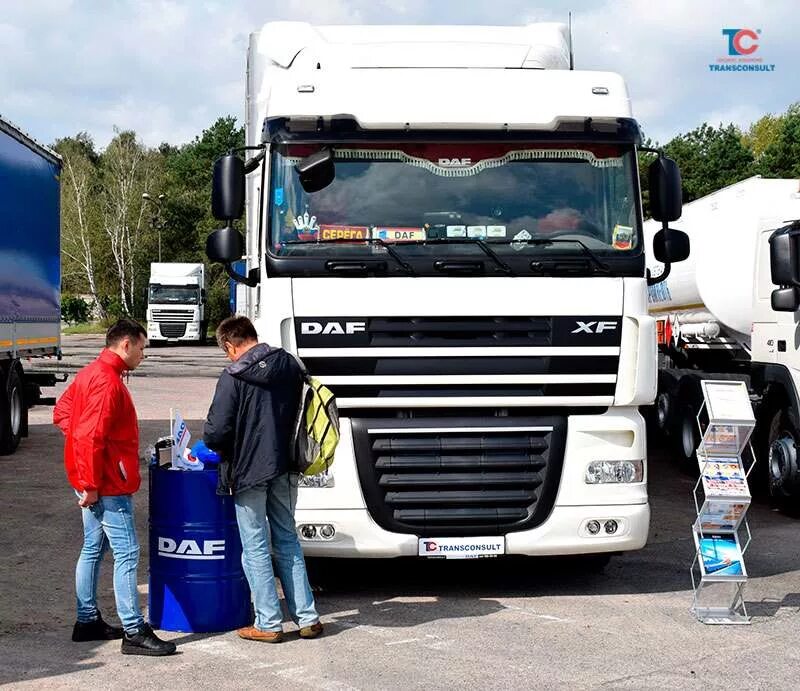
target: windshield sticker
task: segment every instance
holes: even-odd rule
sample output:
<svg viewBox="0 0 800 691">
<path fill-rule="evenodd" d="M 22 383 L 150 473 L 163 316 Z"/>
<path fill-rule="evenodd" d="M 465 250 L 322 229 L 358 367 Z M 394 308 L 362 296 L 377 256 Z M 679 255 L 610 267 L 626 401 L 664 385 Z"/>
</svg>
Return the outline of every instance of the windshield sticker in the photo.
<svg viewBox="0 0 800 691">
<path fill-rule="evenodd" d="M 492 238 L 506 238 L 506 226 L 502 225 L 486 225 L 486 231 L 487 237 Z"/>
<path fill-rule="evenodd" d="M 486 237 L 486 226 L 482 225 L 472 225 L 467 227 L 467 237 L 470 238 L 481 238 L 481 239 Z"/>
<path fill-rule="evenodd" d="M 282 206 L 284 202 L 284 188 L 276 188 L 274 191 L 274 204 L 277 206 Z"/>
<path fill-rule="evenodd" d="M 629 226 L 619 225 L 619 224 L 614 227 L 612 234 L 612 245 L 614 249 L 625 250 L 630 249 L 632 245 L 633 233 L 633 228 Z"/>
<path fill-rule="evenodd" d="M 304 214 L 297 216 L 294 220 L 294 225 L 297 231 L 298 235 L 315 236 L 319 233 L 319 226 L 317 222 L 316 216 L 310 216 L 307 210 Z"/>
<path fill-rule="evenodd" d="M 320 240 L 351 240 L 356 241 L 369 239 L 370 235 L 370 231 L 368 227 L 339 225 L 325 225 L 323 224 L 319 226 L 319 234 Z"/>
<path fill-rule="evenodd" d="M 452 238 L 461 238 L 466 237 L 466 225 L 448 225 L 446 228 L 446 233 L 447 237 Z"/>
<path fill-rule="evenodd" d="M 511 247 L 516 251 L 520 251 L 527 246 L 527 241 L 532 239 L 532 235 L 525 229 L 523 229 L 516 234 L 513 238 L 513 240 L 511 243 Z"/>
<path fill-rule="evenodd" d="M 406 242 L 423 241 L 427 239 L 425 230 L 422 228 L 400 227 L 396 228 L 373 228 L 373 238 L 382 240 L 388 242 Z"/>
<path fill-rule="evenodd" d="M 396 161 L 424 169 L 440 177 L 466 177 L 473 176 L 485 170 L 500 167 L 508 163 L 518 161 L 553 160 L 582 160 L 597 168 L 622 168 L 624 164 L 623 157 L 598 158 L 593 152 L 582 149 L 528 149 L 511 151 L 500 157 L 488 158 L 469 164 L 464 162 L 473 160 L 471 158 L 462 158 L 437 159 L 437 161 L 447 161 L 446 165 L 410 155 L 405 152 L 394 149 L 344 149 L 336 148 L 335 153 L 336 160 L 388 161 Z M 286 162 L 297 163 L 302 157 L 288 156 Z"/>
</svg>

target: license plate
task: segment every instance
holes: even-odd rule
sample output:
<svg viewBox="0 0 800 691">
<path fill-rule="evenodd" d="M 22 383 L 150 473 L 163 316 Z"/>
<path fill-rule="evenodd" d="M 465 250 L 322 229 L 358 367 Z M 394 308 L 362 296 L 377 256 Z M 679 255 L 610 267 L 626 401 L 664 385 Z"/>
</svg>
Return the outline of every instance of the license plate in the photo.
<svg viewBox="0 0 800 691">
<path fill-rule="evenodd" d="M 463 559 L 491 557 L 505 554 L 505 542 L 503 537 L 446 537 L 442 538 L 418 538 L 418 555 L 423 557 L 453 559 Z"/>
</svg>

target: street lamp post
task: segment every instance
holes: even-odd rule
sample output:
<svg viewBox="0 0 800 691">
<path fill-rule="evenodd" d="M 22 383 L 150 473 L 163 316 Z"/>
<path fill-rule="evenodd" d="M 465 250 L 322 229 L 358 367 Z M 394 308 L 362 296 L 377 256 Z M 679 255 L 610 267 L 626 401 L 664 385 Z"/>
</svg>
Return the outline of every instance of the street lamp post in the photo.
<svg viewBox="0 0 800 691">
<path fill-rule="evenodd" d="M 162 205 L 163 201 L 166 197 L 166 194 L 159 194 L 156 198 L 146 192 L 142 194 L 142 199 L 147 202 L 152 202 L 155 206 L 155 210 L 151 217 L 151 228 L 157 232 L 158 236 L 158 260 L 160 264 L 162 259 L 161 242 L 161 230 L 163 229 L 164 225 L 162 217 Z"/>
</svg>

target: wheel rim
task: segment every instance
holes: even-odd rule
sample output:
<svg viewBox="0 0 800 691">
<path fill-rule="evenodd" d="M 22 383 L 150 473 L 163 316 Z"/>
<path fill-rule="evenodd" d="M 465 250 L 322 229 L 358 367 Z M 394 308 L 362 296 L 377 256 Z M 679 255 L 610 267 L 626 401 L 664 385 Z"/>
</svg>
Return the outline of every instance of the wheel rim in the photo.
<svg viewBox="0 0 800 691">
<path fill-rule="evenodd" d="M 662 393 L 658 395 L 656 407 L 658 425 L 662 430 L 666 428 L 668 418 L 670 409 L 670 402 L 669 395 L 665 393 Z"/>
<path fill-rule="evenodd" d="M 797 466 L 797 455 L 794 438 L 790 433 L 782 429 L 780 435 L 774 440 L 770 446 L 768 463 L 771 485 L 777 487 L 782 487 L 788 482 Z"/>
<path fill-rule="evenodd" d="M 693 425 L 694 421 L 690 413 L 683 418 L 682 424 L 681 435 L 682 447 L 685 458 L 691 459 L 695 451 L 695 438 Z"/>
<path fill-rule="evenodd" d="M 11 391 L 9 396 L 10 406 L 10 419 L 12 436 L 17 437 L 20 432 L 22 416 L 22 402 L 19 388 L 15 386 Z"/>
</svg>

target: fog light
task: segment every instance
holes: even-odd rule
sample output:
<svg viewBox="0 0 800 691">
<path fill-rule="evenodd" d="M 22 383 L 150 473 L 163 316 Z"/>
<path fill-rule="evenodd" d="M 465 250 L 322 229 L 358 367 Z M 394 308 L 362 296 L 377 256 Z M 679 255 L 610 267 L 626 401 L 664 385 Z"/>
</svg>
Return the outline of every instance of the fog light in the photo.
<svg viewBox="0 0 800 691">
<path fill-rule="evenodd" d="M 616 533 L 618 526 L 617 522 L 614 520 L 609 520 L 604 523 L 604 527 L 606 534 L 610 535 Z"/>
<path fill-rule="evenodd" d="M 320 527 L 319 533 L 322 538 L 327 539 L 331 539 L 335 534 L 335 528 L 329 524 L 325 524 Z"/>
<path fill-rule="evenodd" d="M 586 484 L 603 484 L 610 483 L 614 484 L 631 483 L 637 483 L 643 480 L 643 460 L 637 460 L 635 461 L 596 461 L 592 462 L 587 466 L 584 479 Z"/>
<path fill-rule="evenodd" d="M 586 525 L 586 529 L 590 534 L 595 535 L 600 531 L 601 527 L 600 523 L 596 520 L 590 520 Z"/>
<path fill-rule="evenodd" d="M 316 537 L 317 531 L 315 526 L 311 525 L 302 525 L 300 528 L 300 533 L 303 538 L 307 540 L 312 540 Z"/>
</svg>

